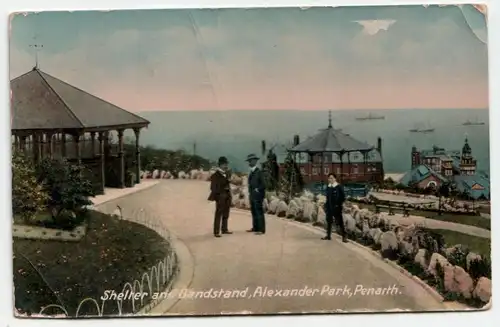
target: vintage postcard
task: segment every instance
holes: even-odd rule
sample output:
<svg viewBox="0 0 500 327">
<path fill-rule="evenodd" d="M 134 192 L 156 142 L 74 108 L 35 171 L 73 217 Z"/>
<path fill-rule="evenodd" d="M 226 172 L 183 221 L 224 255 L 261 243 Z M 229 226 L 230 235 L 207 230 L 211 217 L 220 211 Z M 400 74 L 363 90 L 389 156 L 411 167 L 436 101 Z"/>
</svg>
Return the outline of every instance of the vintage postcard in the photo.
<svg viewBox="0 0 500 327">
<path fill-rule="evenodd" d="M 475 310 L 490 308 L 491 295 L 488 64 L 487 9 L 484 5 L 448 5 L 142 10 L 17 13 L 10 16 L 10 85 L 11 89 L 13 274 L 16 317 L 74 317 L 227 315 Z"/>
</svg>

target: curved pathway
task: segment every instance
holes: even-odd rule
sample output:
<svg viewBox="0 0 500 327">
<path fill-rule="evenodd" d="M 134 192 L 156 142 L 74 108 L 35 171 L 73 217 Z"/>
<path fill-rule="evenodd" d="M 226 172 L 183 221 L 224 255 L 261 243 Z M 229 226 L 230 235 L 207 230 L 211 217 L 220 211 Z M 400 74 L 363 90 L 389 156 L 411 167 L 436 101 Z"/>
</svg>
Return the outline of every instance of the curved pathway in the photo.
<svg viewBox="0 0 500 327">
<path fill-rule="evenodd" d="M 474 226 L 439 220 L 412 215 L 405 217 L 401 214 L 396 214 L 391 216 L 386 212 L 380 213 L 387 218 L 391 220 L 396 220 L 399 224 L 404 225 L 417 224 L 421 224 L 428 228 L 433 229 L 443 229 L 448 230 L 479 237 L 484 238 L 491 238 L 491 231 L 489 230 Z"/>
<path fill-rule="evenodd" d="M 319 240 L 322 234 L 313 228 L 271 217 L 266 217 L 267 235 L 258 236 L 244 231 L 252 225 L 248 211 L 232 210 L 229 225 L 234 234 L 215 239 L 212 234 L 213 211 L 214 205 L 206 200 L 208 193 L 208 182 L 188 180 L 164 180 L 154 187 L 101 205 L 100 210 L 111 213 L 119 204 L 123 209 L 124 215 L 136 213 L 142 209 L 163 222 L 176 237 L 186 245 L 194 263 L 194 273 L 188 289 L 198 292 L 212 291 L 213 298 L 181 299 L 164 314 L 171 315 L 185 314 L 210 315 L 248 313 L 263 314 L 267 313 L 306 312 L 405 310 L 444 310 L 446 307 L 415 282 L 375 256 L 355 245 L 342 243 L 335 239 L 328 242 Z M 226 298 L 214 295 L 213 291 L 221 289 L 231 291 L 248 289 L 242 298 Z M 298 289 L 303 296 L 284 296 L 294 294 Z M 181 291 L 174 288 L 174 296 Z"/>
</svg>

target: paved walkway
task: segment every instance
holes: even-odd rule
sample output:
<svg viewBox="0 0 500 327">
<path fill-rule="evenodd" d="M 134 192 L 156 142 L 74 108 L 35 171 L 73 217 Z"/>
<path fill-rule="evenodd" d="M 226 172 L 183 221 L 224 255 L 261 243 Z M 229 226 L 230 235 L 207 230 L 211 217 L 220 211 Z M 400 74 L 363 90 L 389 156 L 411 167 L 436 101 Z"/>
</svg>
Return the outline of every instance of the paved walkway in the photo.
<svg viewBox="0 0 500 327">
<path fill-rule="evenodd" d="M 120 204 L 125 214 L 134 214 L 142 209 L 157 219 L 161 219 L 171 232 L 187 246 L 194 262 L 194 274 L 189 288 L 194 291 L 225 290 L 248 290 L 246 298 L 226 299 L 222 297 L 202 299 L 181 299 L 166 313 L 171 315 L 186 314 L 256 313 L 343 311 L 418 310 L 443 310 L 445 307 L 414 281 L 366 251 L 352 244 L 343 244 L 335 239 L 327 242 L 319 240 L 322 234 L 312 228 L 272 217 L 267 217 L 267 234 L 260 237 L 244 231 L 250 227 L 251 221 L 249 213 L 241 210 L 233 210 L 230 219 L 230 228 L 235 234 L 214 238 L 212 234 L 213 204 L 207 201 L 208 182 L 183 180 L 164 180 L 152 188 L 103 204 L 99 209 L 105 212 L 111 212 Z M 311 289 L 314 295 L 308 296 L 259 296 L 260 287 L 275 290 Z M 385 288 L 394 286 L 398 289 L 387 295 L 362 295 L 362 288 Z M 326 295 L 325 290 L 342 289 L 335 295 Z M 351 297 L 344 289 L 351 289 Z"/>
<path fill-rule="evenodd" d="M 420 216 L 410 215 L 409 217 L 405 217 L 401 214 L 397 214 L 389 216 L 387 212 L 382 212 L 381 214 L 389 219 L 398 221 L 402 225 L 418 224 L 422 224 L 428 228 L 433 229 L 443 229 L 462 233 L 474 236 L 485 238 L 491 238 L 491 231 L 481 228 L 473 226 L 467 225 L 427 218 Z"/>
<path fill-rule="evenodd" d="M 146 179 L 142 179 L 140 183 L 133 186 L 135 187 L 125 188 L 105 188 L 104 194 L 98 195 L 90 199 L 95 207 L 106 202 L 128 195 L 138 192 L 151 187 L 159 183 L 161 180 Z"/>
</svg>

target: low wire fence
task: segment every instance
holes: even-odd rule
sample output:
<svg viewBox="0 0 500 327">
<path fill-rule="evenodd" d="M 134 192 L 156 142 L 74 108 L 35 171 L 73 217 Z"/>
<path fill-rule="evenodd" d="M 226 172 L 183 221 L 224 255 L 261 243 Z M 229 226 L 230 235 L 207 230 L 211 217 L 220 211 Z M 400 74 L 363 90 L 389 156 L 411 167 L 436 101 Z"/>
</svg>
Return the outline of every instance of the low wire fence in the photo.
<svg viewBox="0 0 500 327">
<path fill-rule="evenodd" d="M 39 315 L 43 317 L 82 317 L 125 316 L 137 314 L 145 314 L 149 312 L 168 295 L 179 272 L 178 258 L 174 248 L 172 246 L 172 240 L 169 232 L 158 217 L 149 215 L 144 209 L 139 209 L 129 212 L 125 212 L 119 207 L 117 207 L 119 214 L 116 215 L 118 219 L 122 219 L 140 224 L 153 230 L 165 239 L 170 246 L 168 252 L 164 258 L 143 274 L 140 280 L 136 279 L 126 282 L 120 291 L 115 290 L 115 294 L 142 294 L 147 293 L 146 296 L 142 296 L 138 297 L 132 296 L 125 300 L 116 298 L 112 300 L 106 299 L 88 297 L 80 300 L 75 313 L 69 312 L 55 292 L 51 289 L 60 303 L 46 305 L 41 308 Z M 45 279 L 37 269 L 36 271 L 50 288 Z M 95 314 L 88 314 L 88 312 L 95 312 Z M 154 294 L 161 295 L 155 298 Z"/>
</svg>

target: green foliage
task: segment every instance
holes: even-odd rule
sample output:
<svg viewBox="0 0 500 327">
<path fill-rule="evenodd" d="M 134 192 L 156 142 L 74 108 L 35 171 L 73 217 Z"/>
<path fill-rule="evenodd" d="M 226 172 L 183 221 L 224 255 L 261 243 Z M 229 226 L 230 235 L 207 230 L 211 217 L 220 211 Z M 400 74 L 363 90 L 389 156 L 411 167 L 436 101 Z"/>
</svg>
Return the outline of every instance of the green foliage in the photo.
<svg viewBox="0 0 500 327">
<path fill-rule="evenodd" d="M 455 246 L 452 251 L 447 257 L 448 261 L 455 266 L 459 266 L 463 268 L 465 270 L 467 270 L 467 256 L 470 252 L 468 248 L 460 246 Z"/>
<path fill-rule="evenodd" d="M 85 176 L 85 167 L 81 165 L 71 164 L 65 160 L 57 159 L 44 159 L 37 165 L 38 181 L 43 184 L 45 189 L 50 197 L 47 204 L 54 220 L 60 220 L 65 221 L 78 219 L 78 216 L 85 213 L 85 206 L 93 204 L 88 198 L 94 196 L 94 194 L 91 182 Z"/>
<path fill-rule="evenodd" d="M 418 231 L 416 233 L 419 243 L 419 247 L 427 250 L 427 254 L 429 257 L 434 253 L 439 253 L 439 254 L 443 253 L 443 249 L 445 245 L 445 241 L 443 235 L 436 232 L 427 228 L 422 227 L 418 227 Z"/>
<path fill-rule="evenodd" d="M 436 282 L 436 287 L 439 291 L 444 292 L 445 292 L 444 281 L 445 274 L 444 273 L 444 269 L 438 260 L 435 265 L 436 274 L 435 278 Z"/>
<path fill-rule="evenodd" d="M 25 223 L 30 223 L 37 214 L 45 210 L 46 201 L 47 201 L 49 197 L 42 184 L 37 181 L 35 168 L 32 164 L 21 152 L 13 151 L 12 158 L 12 202 L 13 214 L 22 218 Z"/>
<path fill-rule="evenodd" d="M 471 277 L 473 280 L 477 280 L 481 277 L 485 277 L 491 279 L 491 261 L 487 258 L 480 258 L 482 259 L 477 259 L 471 260 L 470 264 L 469 273 Z"/>
<path fill-rule="evenodd" d="M 207 159 L 197 155 L 190 154 L 183 150 L 174 150 L 176 151 L 162 149 L 158 149 L 152 146 L 140 146 L 141 166 L 143 170 L 153 171 L 154 169 L 169 171 L 176 176 L 181 171 L 188 172 L 193 169 L 199 169 L 208 170 L 212 167 L 212 163 Z M 136 153 L 135 144 L 125 144 L 125 161 L 127 169 L 131 169 L 136 166 Z"/>
<path fill-rule="evenodd" d="M 125 182 L 125 186 L 128 187 L 133 187 L 135 185 L 136 181 L 136 174 L 134 172 L 128 171 L 126 173 Z"/>
<path fill-rule="evenodd" d="M 267 161 L 262 164 L 263 175 L 265 184 L 268 191 L 276 191 L 279 185 L 279 164 L 278 166 L 276 155 L 270 151 L 267 157 Z"/>
<path fill-rule="evenodd" d="M 288 199 L 293 196 L 302 192 L 304 188 L 304 184 L 303 179 L 298 166 L 294 161 L 291 154 L 289 153 L 285 161 L 284 166 L 284 172 L 279 181 L 278 188 L 280 192 L 283 192 Z"/>
</svg>

